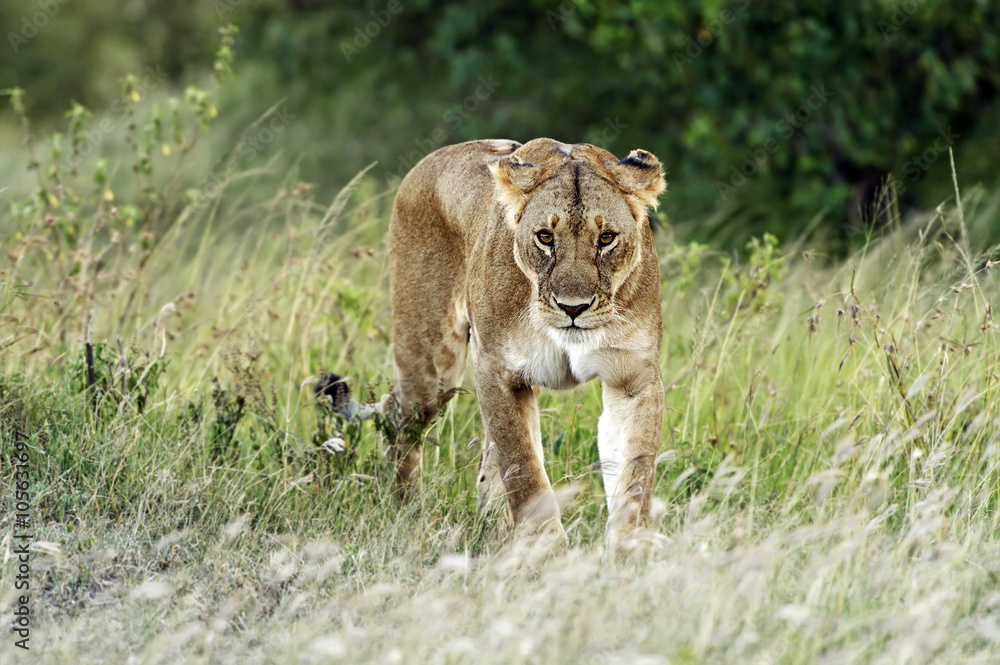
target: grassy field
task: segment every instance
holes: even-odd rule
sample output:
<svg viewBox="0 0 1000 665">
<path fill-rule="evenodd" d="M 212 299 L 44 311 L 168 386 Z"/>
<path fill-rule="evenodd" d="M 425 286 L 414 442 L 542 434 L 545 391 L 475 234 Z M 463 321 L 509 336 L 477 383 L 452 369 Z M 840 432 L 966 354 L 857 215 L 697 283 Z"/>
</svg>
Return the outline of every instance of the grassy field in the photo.
<svg viewBox="0 0 1000 665">
<path fill-rule="evenodd" d="M 662 266 L 666 331 L 660 364 L 667 394 L 652 527 L 638 564 L 606 562 L 602 544 L 604 509 L 595 442 L 601 387 L 591 383 L 572 393 L 543 392 L 542 438 L 570 541 L 567 550 L 546 553 L 512 537 L 503 521 L 476 514 L 474 483 L 481 425 L 471 378 L 430 432 L 419 496 L 402 507 L 393 499 L 382 437 L 372 425 L 325 418 L 312 400 L 311 381 L 327 370 L 348 375 L 358 397 L 374 401 L 390 389 L 391 333 L 384 240 L 392 194 L 363 174 L 332 201 L 318 201 L 307 184 L 260 171 L 240 170 L 218 196 L 183 191 L 170 178 L 185 162 L 212 107 L 203 99 L 189 99 L 193 131 L 144 171 L 144 134 L 135 133 L 136 182 L 127 206 L 114 177 L 36 168 L 41 194 L 25 202 L 5 199 L 0 297 L 0 418 L 2 422 L 0 614 L 6 626 L 17 604 L 14 450 L 26 446 L 31 518 L 30 653 L 14 647 L 15 635 L 4 631 L 0 659 L 5 663 L 640 663 L 996 663 L 1000 657 L 1000 350 L 991 305 L 1000 295 L 998 255 L 983 231 L 1000 198 L 974 188 L 925 216 L 904 219 L 888 204 L 862 250 L 844 260 L 826 256 L 807 240 L 760 238 L 735 258 L 656 230 Z M 326 442 L 343 437 L 343 452 Z"/>
</svg>

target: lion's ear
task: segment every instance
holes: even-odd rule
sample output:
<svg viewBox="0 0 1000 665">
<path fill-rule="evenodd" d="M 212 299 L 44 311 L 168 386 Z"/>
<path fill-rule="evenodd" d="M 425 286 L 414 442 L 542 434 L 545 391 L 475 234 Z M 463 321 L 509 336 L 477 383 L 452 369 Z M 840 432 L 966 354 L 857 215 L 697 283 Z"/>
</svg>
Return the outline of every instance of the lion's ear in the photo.
<svg viewBox="0 0 1000 665">
<path fill-rule="evenodd" d="M 513 155 L 502 159 L 490 165 L 490 169 L 493 173 L 496 185 L 497 196 L 507 209 L 507 218 L 511 223 L 516 224 L 527 203 L 530 193 L 539 183 L 543 174 L 544 168 L 523 161 L 520 157 Z"/>
<path fill-rule="evenodd" d="M 660 163 L 655 156 L 645 150 L 634 150 L 611 169 L 611 173 L 627 197 L 636 219 L 644 218 L 646 207 L 657 208 L 659 195 L 667 188 Z"/>
</svg>

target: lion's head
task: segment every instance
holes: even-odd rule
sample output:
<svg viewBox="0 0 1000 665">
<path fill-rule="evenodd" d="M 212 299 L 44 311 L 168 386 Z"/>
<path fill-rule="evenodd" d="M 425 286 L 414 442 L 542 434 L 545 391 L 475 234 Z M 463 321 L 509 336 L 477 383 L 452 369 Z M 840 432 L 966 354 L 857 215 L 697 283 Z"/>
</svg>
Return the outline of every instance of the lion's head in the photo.
<svg viewBox="0 0 1000 665">
<path fill-rule="evenodd" d="M 506 220 L 514 232 L 514 259 L 534 287 L 536 312 L 543 322 L 571 338 L 602 327 L 614 318 L 617 291 L 643 258 L 643 232 L 648 228 L 647 208 L 657 206 L 657 198 L 666 187 L 659 161 L 649 152 L 636 150 L 620 161 L 606 150 L 587 144 L 568 145 L 547 139 L 533 140 L 492 165 L 498 198 L 505 207 Z"/>
</svg>

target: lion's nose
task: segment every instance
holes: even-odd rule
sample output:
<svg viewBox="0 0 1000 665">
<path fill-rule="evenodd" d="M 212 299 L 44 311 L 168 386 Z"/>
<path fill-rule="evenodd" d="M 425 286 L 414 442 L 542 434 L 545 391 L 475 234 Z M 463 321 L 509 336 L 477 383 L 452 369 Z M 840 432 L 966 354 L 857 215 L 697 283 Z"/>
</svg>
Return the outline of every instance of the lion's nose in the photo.
<svg viewBox="0 0 1000 665">
<path fill-rule="evenodd" d="M 575 304 L 566 303 L 557 301 L 556 303 L 561 310 L 565 311 L 570 316 L 571 320 L 575 320 L 576 317 L 591 306 L 593 299 L 586 302 Z"/>
</svg>

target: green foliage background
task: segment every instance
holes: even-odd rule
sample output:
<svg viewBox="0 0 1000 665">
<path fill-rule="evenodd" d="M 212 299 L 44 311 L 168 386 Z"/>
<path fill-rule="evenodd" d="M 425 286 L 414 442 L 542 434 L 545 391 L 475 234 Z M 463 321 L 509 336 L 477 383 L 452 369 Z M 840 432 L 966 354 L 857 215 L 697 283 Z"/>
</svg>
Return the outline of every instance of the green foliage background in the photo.
<svg viewBox="0 0 1000 665">
<path fill-rule="evenodd" d="M 8 552 L 26 465 L 31 527 L 31 662 L 562 663 L 1000 663 L 1000 343 L 994 309 L 1000 300 L 1000 195 L 996 181 L 996 10 L 984 3 L 613 3 L 447 4 L 397 1 L 345 6 L 313 0 L 13 0 L 0 6 L 0 323 L 0 547 Z M 539 552 L 498 514 L 477 510 L 475 489 L 483 426 L 471 376 L 427 433 L 419 494 L 406 503 L 393 498 L 385 422 L 345 421 L 317 407 L 312 388 L 327 370 L 347 375 L 357 398 L 371 404 L 388 392 L 393 360 L 385 233 L 396 178 L 435 145 L 490 135 L 522 139 L 545 135 L 602 143 L 619 155 L 638 145 L 660 154 L 672 183 L 655 230 L 666 326 L 659 364 L 667 396 L 651 521 L 635 568 L 602 560 L 606 512 L 595 431 L 602 409 L 599 384 L 540 396 L 541 442 L 569 538 L 565 552 Z M 4 555 L 0 570 L 0 616 L 12 618 L 21 559 Z M 25 660 L 10 638 L 0 641 L 0 664 Z M 897 182 L 884 197 L 873 190 L 890 173 Z M 953 183 L 947 144 L 954 146 L 958 176 Z"/>
<path fill-rule="evenodd" d="M 952 193 L 946 143 L 952 143 L 963 182 L 996 185 L 1000 110 L 1000 8 L 990 0 L 823 1 L 687 0 L 676 2 L 585 0 L 455 3 L 420 0 L 333 2 L 322 0 L 226 0 L 169 2 L 20 0 L 0 6 L 0 24 L 4 29 L 0 86 L 26 88 L 30 116 L 59 125 L 71 99 L 98 110 L 120 94 L 115 82 L 141 62 L 167 74 L 172 83 L 188 83 L 211 66 L 218 26 L 231 20 L 242 27 L 236 46 L 238 80 L 226 100 L 233 135 L 282 97 L 295 119 L 280 144 L 302 178 L 334 192 L 365 165 L 379 161 L 371 176 L 389 188 L 418 158 L 438 145 L 489 136 L 526 140 L 538 136 L 602 143 L 617 155 L 639 146 L 655 152 L 667 165 L 671 187 L 663 207 L 672 222 L 701 219 L 693 234 L 735 247 L 766 230 L 788 240 L 801 234 L 804 220 L 823 214 L 817 238 L 843 247 L 875 213 L 877 189 L 891 173 L 900 184 L 903 207 L 930 208 Z M 54 8 L 36 36 L 21 44 L 26 19 Z M 12 115 L 2 115 L 4 141 L 14 140 Z"/>
</svg>

